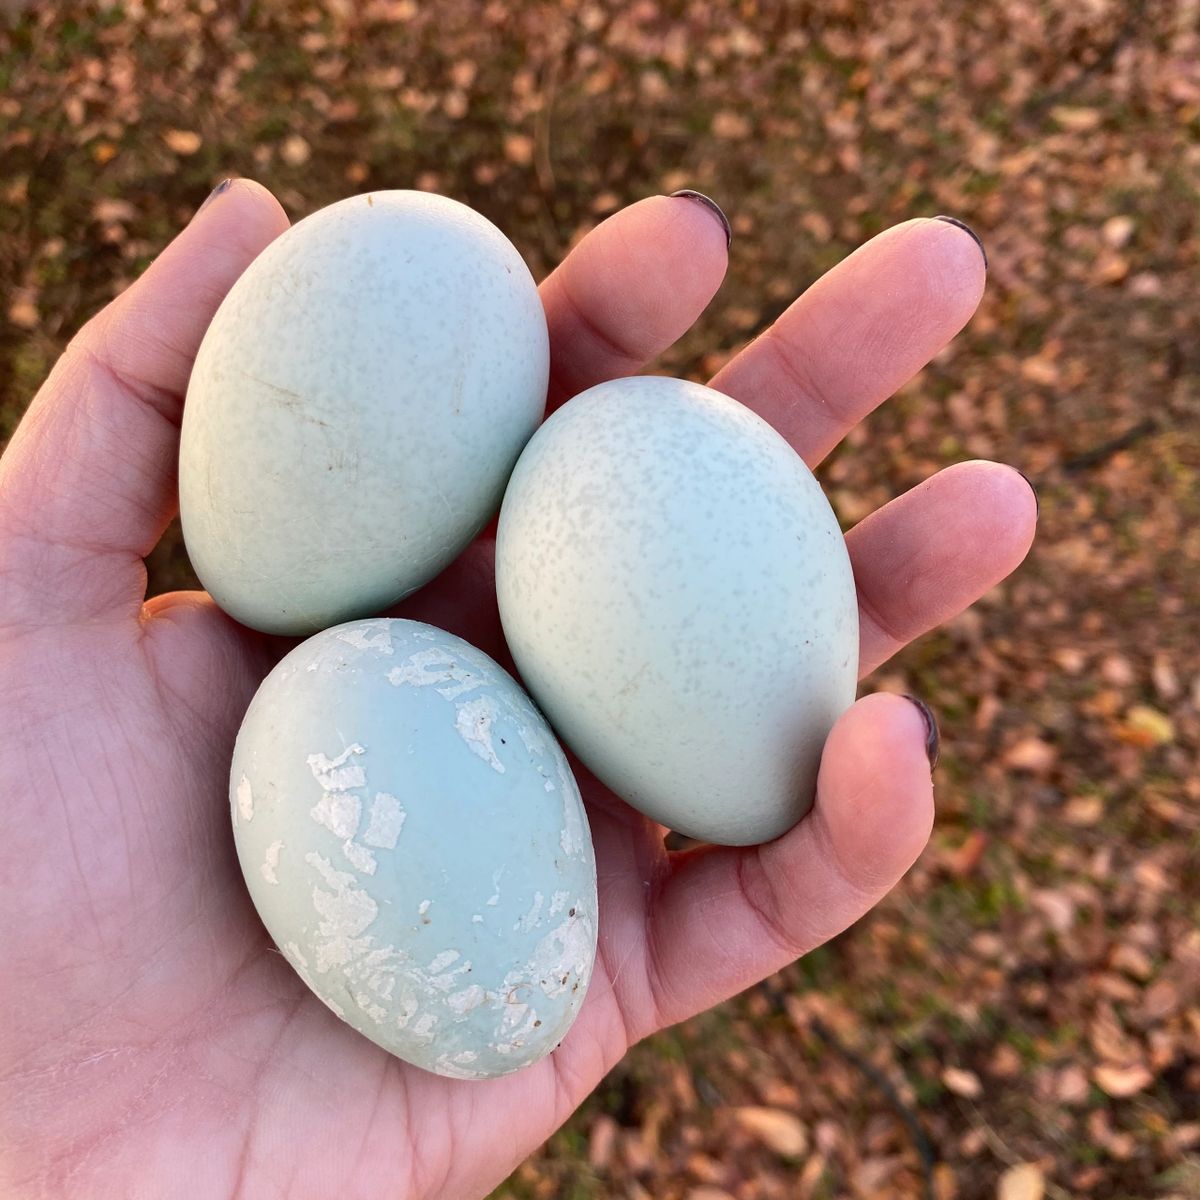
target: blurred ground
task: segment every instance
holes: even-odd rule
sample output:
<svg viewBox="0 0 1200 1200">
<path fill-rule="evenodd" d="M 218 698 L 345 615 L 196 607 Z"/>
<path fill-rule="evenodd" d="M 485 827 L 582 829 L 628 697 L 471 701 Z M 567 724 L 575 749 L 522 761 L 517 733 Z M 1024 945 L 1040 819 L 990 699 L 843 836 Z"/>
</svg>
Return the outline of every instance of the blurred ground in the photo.
<svg viewBox="0 0 1200 1200">
<path fill-rule="evenodd" d="M 276 190 L 294 218 L 354 191 L 415 184 L 470 202 L 511 235 L 540 276 L 591 223 L 639 196 L 689 185 L 716 196 L 736 229 L 729 280 L 709 313 L 663 365 L 702 378 L 764 326 L 822 271 L 880 228 L 914 215 L 956 214 L 981 232 L 991 258 L 989 292 L 973 325 L 939 361 L 868 422 L 823 469 L 823 479 L 847 524 L 942 466 L 975 455 L 1011 461 L 1036 479 L 1043 509 L 1033 560 L 974 611 L 885 667 L 874 685 L 918 692 L 942 714 L 944 740 L 934 844 L 903 887 L 860 927 L 745 997 L 637 1048 L 560 1134 L 497 1193 L 506 1198 L 1004 1197 L 1200 1197 L 1200 392 L 1200 207 L 1200 3 L 1170 2 L 825 3 L 631 4 L 373 0 L 296 4 L 150 3 L 70 5 L 0 24 L 0 439 L 7 435 L 71 332 L 138 273 L 223 175 L 251 174 Z M 151 561 L 158 591 L 189 578 L 178 542 L 167 542 Z"/>
</svg>

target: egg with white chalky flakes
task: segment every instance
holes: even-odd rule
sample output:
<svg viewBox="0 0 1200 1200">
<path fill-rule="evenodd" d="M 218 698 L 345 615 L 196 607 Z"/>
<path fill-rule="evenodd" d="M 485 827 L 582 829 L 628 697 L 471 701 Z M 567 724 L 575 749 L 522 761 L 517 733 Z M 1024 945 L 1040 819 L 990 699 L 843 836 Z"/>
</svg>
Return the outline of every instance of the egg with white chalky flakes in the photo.
<svg viewBox="0 0 1200 1200">
<path fill-rule="evenodd" d="M 205 334 L 190 376 L 181 435 L 179 497 L 185 544 L 198 577 L 223 609 L 248 626 L 275 633 L 303 634 L 383 610 L 437 575 L 494 515 L 513 464 L 544 412 L 549 364 L 547 325 L 535 283 L 516 249 L 490 221 L 461 203 L 437 195 L 399 190 L 357 195 L 315 212 L 271 243 L 232 286 Z"/>
<path fill-rule="evenodd" d="M 835 515 L 809 469 L 780 435 L 746 407 L 702 385 L 657 376 L 614 380 L 585 391 L 554 413 L 531 439 L 512 474 L 501 509 L 496 555 L 497 591 L 504 632 L 524 683 L 565 743 L 600 780 L 643 813 L 691 837 L 728 844 L 756 844 L 783 834 L 810 809 L 823 744 L 838 715 L 854 701 L 858 658 L 857 598 L 847 549 Z"/>
<path fill-rule="evenodd" d="M 393 1055 L 440 1075 L 471 1080 L 508 1074 L 544 1057 L 562 1040 L 584 1000 L 597 946 L 596 868 L 585 812 L 567 760 L 545 721 L 520 687 L 489 657 L 455 636 L 416 621 L 377 618 L 342 624 L 304 641 L 277 665 L 254 696 L 237 738 L 230 779 L 232 817 L 237 852 L 251 897 L 271 937 L 310 989 L 340 1018 Z"/>
</svg>

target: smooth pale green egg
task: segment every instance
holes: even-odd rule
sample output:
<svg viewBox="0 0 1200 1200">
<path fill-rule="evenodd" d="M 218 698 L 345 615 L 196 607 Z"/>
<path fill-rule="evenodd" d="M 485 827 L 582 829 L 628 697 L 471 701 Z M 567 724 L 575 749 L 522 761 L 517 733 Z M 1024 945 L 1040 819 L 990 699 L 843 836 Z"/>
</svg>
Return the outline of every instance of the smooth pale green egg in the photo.
<svg viewBox="0 0 1200 1200">
<path fill-rule="evenodd" d="M 180 506 L 186 549 L 200 579 L 221 607 L 246 625 L 276 633 L 305 634 L 345 620 L 379 612 L 431 579 L 459 553 L 495 513 L 513 463 L 544 413 L 549 363 L 547 326 L 534 281 L 515 247 L 486 218 L 449 198 L 411 191 L 383 191 L 342 200 L 302 220 L 268 247 L 233 286 L 208 328 L 191 373 L 183 421 L 179 470 Z"/>
<path fill-rule="evenodd" d="M 570 767 L 546 722 L 516 683 L 490 658 L 457 637 L 412 620 L 380 619 L 345 623 L 308 639 L 284 658 L 259 687 L 239 731 L 229 781 L 236 848 L 249 892 L 270 936 L 304 981 L 335 1014 L 386 1050 L 419 1067 L 454 1078 L 486 1078 L 513 1072 L 549 1054 L 565 1035 L 582 1004 L 594 962 L 597 925 L 596 869 L 586 816 Z"/>
<path fill-rule="evenodd" d="M 635 807 L 677 831 L 716 843 L 751 844 L 773 839 L 794 825 L 811 806 L 823 743 L 837 717 L 854 700 L 858 658 L 857 599 L 846 546 L 835 516 L 810 470 L 780 435 L 743 405 L 697 384 L 656 376 L 610 381 L 581 394 L 552 415 L 529 442 L 510 479 L 497 529 L 497 591 L 504 632 L 524 682 L 561 737 L 597 777 Z"/>
</svg>

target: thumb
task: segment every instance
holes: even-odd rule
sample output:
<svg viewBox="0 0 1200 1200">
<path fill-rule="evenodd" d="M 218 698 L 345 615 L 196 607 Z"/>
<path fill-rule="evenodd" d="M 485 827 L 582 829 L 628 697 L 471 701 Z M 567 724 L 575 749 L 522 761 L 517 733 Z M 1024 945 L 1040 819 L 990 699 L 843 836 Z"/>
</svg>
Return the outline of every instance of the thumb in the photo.
<svg viewBox="0 0 1200 1200">
<path fill-rule="evenodd" d="M 87 324 L 74 339 L 31 405 L 0 465 L 0 572 L 4 585 L 0 621 L 58 621 L 138 611 L 144 592 L 143 556 L 151 550 L 174 512 L 176 459 L 183 398 L 195 353 L 218 305 L 245 267 L 289 224 L 281 208 L 266 189 L 245 179 L 221 187 L 138 281 Z"/>
</svg>

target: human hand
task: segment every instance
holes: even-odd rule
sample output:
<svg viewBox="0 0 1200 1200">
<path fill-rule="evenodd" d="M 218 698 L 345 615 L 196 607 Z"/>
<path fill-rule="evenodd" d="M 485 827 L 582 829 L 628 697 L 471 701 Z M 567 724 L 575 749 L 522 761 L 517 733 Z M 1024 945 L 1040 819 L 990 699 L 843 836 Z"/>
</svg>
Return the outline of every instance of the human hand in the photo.
<svg viewBox="0 0 1200 1200">
<path fill-rule="evenodd" d="M 742 990 L 848 927 L 892 887 L 923 849 L 933 814 L 923 713 L 900 696 L 867 695 L 842 716 L 825 746 L 815 808 L 794 830 L 767 846 L 666 851 L 662 831 L 579 771 L 597 853 L 601 920 L 598 961 L 584 1008 L 562 1046 L 539 1064 L 501 1080 L 456 1083 L 406 1066 L 335 1019 L 273 949 L 243 886 L 228 823 L 227 774 L 235 733 L 254 690 L 286 645 L 234 624 L 203 593 L 176 593 L 144 602 L 144 562 L 174 512 L 178 425 L 191 360 L 218 302 L 255 255 L 288 225 L 281 208 L 262 187 L 239 180 L 207 205 L 138 282 L 82 329 L 43 386 L 0 464 L 0 766 L 4 989 L 0 1057 L 0 1191 L 15 1196 L 471 1197 L 483 1195 L 566 1119 L 633 1042 Z M 771 421 L 812 465 L 958 332 L 980 300 L 985 266 L 971 237 L 945 222 L 918 219 L 882 234 L 834 269 L 712 381 Z M 541 287 L 552 337 L 552 406 L 598 381 L 638 370 L 689 328 L 726 271 L 726 237 L 711 213 L 690 199 L 654 197 L 617 214 L 587 237 Z M 968 604 L 1019 564 L 1032 539 L 1036 500 L 1016 471 L 980 461 L 949 468 L 866 519 L 847 536 L 859 591 L 863 673 Z M 451 568 L 397 611 L 448 629 L 507 662 L 494 601 L 492 538 L 485 533 Z"/>
</svg>

